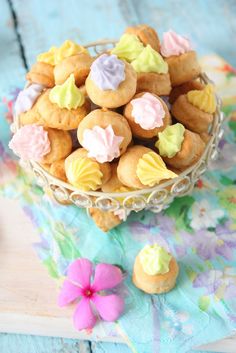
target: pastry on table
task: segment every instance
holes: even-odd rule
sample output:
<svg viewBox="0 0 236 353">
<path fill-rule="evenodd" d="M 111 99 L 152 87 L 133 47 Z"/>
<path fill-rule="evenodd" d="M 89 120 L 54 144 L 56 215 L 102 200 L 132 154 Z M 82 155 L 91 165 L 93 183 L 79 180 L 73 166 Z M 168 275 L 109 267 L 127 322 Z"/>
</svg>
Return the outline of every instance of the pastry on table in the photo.
<svg viewBox="0 0 236 353">
<path fill-rule="evenodd" d="M 133 271 L 133 282 L 136 287 L 149 294 L 159 294 L 168 292 L 174 288 L 179 271 L 179 268 L 177 262 L 174 257 L 163 248 L 156 244 L 151 245 L 147 245 L 140 251 L 135 260 Z"/>
<path fill-rule="evenodd" d="M 172 104 L 174 103 L 179 96 L 187 93 L 192 90 L 200 90 L 204 89 L 205 85 L 199 81 L 197 80 L 192 80 L 187 82 L 186 82 L 178 86 L 173 87 L 170 93 L 169 98 L 169 103 Z"/>
<path fill-rule="evenodd" d="M 125 33 L 126 34 L 122 35 L 118 42 L 116 43 L 115 47 L 111 50 L 111 54 L 115 55 L 119 58 L 128 62 L 131 62 L 137 58 L 144 48 L 143 44 L 135 34 Z"/>
<path fill-rule="evenodd" d="M 61 84 L 65 82 L 68 77 L 72 74 L 74 75 L 76 85 L 79 87 L 84 84 L 87 77 L 90 71 L 90 68 L 92 63 L 94 59 L 87 53 L 86 52 L 82 52 L 82 53 L 68 57 L 66 58 L 55 66 L 54 70 L 55 84 Z"/>
<path fill-rule="evenodd" d="M 130 64 L 119 59 L 114 55 L 102 54 L 93 62 L 89 75 L 86 80 L 85 84 L 87 93 L 92 102 L 102 107 L 113 108 L 119 107 L 127 103 L 133 96 L 135 94 L 137 82 L 137 76 L 135 71 Z"/>
<path fill-rule="evenodd" d="M 127 120 L 121 115 L 112 111 L 102 109 L 98 109 L 89 113 L 79 124 L 77 134 L 79 143 L 88 150 L 88 156 L 94 158 L 100 163 L 109 162 L 123 154 L 126 150 L 132 139 L 132 134 Z"/>
<path fill-rule="evenodd" d="M 80 90 L 75 84 L 73 74 L 61 85 L 56 85 L 53 89 L 49 89 L 43 92 L 38 98 L 31 110 L 20 115 L 21 122 L 31 121 L 35 115 L 35 122 L 48 127 L 65 130 L 72 130 L 77 128 L 81 120 L 87 115 L 90 110 L 90 105 Z"/>
<path fill-rule="evenodd" d="M 49 64 L 42 62 L 35 62 L 37 63 L 33 64 L 30 70 L 26 75 L 26 79 L 31 83 L 36 83 L 44 86 L 50 88 L 54 86 L 55 85 L 54 74 L 53 70 L 54 70 L 53 66 Z"/>
<path fill-rule="evenodd" d="M 170 77 L 168 71 L 168 64 L 163 60 L 162 56 L 149 45 L 147 45 L 142 51 L 136 59 L 131 62 L 131 64 L 137 73 L 137 86 L 136 93 L 143 92 L 148 92 L 153 93 L 159 96 L 162 95 L 169 95 L 171 90 L 171 86 Z"/>
<path fill-rule="evenodd" d="M 66 176 L 70 184 L 83 191 L 96 190 L 100 189 L 102 185 L 108 181 L 111 176 L 111 169 L 109 163 L 100 163 L 93 159 L 88 156 L 88 152 L 83 148 L 80 148 L 76 150 L 65 159 L 65 170 Z"/>
<path fill-rule="evenodd" d="M 194 132 L 201 133 L 207 133 L 213 121 L 213 115 L 216 110 L 216 97 L 214 91 L 213 86 L 208 84 L 204 88 L 203 90 L 196 90 L 190 91 L 186 94 L 179 96 L 172 106 L 171 111 L 174 117 L 180 122 L 188 129 Z"/>
<path fill-rule="evenodd" d="M 168 109 L 164 101 L 159 97 L 154 94 L 147 92 L 143 92 L 135 95 L 131 101 L 125 106 L 124 111 L 124 115 L 128 121 L 131 129 L 134 136 L 142 139 L 146 139 L 154 137 L 167 126 L 171 124 L 171 117 Z"/>
<path fill-rule="evenodd" d="M 142 189 L 152 187 L 159 184 L 161 181 L 171 179 L 177 177 L 177 174 L 168 169 L 162 159 L 159 155 L 149 148 L 145 147 L 141 145 L 135 145 L 128 148 L 126 152 L 121 156 L 118 163 L 117 172 L 118 177 L 122 184 L 137 189 Z"/>
<path fill-rule="evenodd" d="M 163 40 L 161 44 L 161 53 L 163 57 L 165 57 L 166 62 L 168 63 L 169 69 L 170 78 L 172 86 L 177 86 L 189 81 L 193 80 L 197 78 L 201 72 L 201 69 L 197 60 L 197 56 L 195 51 L 193 51 L 190 41 L 186 38 L 177 34 L 174 31 L 170 30 L 163 34 Z"/>
<path fill-rule="evenodd" d="M 88 211 L 93 220 L 97 226 L 98 227 L 104 232 L 107 232 L 112 229 L 119 225 L 122 221 L 119 217 L 120 216 L 115 215 L 114 212 L 109 211 L 107 212 L 101 210 L 97 208 L 89 208 Z"/>
<path fill-rule="evenodd" d="M 13 136 L 9 144 L 9 146 L 17 156 L 24 160 L 31 160 L 45 164 L 50 164 L 67 156 L 71 153 L 72 146 L 72 142 L 70 134 L 66 131 L 48 128 L 32 124 L 34 125 L 26 125 L 17 130 L 17 131 Z"/>
<path fill-rule="evenodd" d="M 199 134 L 192 132 L 184 127 L 182 124 L 179 123 L 169 126 L 163 131 L 158 133 L 158 140 L 156 143 L 156 147 L 158 148 L 160 156 L 162 157 L 166 164 L 179 170 L 185 169 L 198 161 L 203 153 L 205 148 L 205 143 L 202 139 Z"/>
<path fill-rule="evenodd" d="M 157 33 L 153 28 L 149 26 L 144 24 L 141 24 L 139 25 L 126 28 L 126 33 L 136 35 L 139 39 L 145 46 L 149 44 L 153 49 L 159 52 L 160 50 L 160 41 Z"/>
</svg>

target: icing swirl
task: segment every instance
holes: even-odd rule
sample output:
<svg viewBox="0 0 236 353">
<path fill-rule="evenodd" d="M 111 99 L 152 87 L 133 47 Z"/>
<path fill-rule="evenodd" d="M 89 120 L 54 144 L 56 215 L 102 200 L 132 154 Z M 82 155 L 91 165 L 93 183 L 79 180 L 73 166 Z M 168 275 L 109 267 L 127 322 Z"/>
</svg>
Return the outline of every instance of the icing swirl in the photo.
<svg viewBox="0 0 236 353">
<path fill-rule="evenodd" d="M 146 185 L 151 187 L 159 183 L 161 180 L 166 179 L 171 179 L 177 177 L 177 175 L 171 171 L 167 169 L 167 168 L 164 162 L 160 156 L 156 153 L 152 151 L 151 152 L 145 153 L 139 160 L 137 166 L 136 173 L 140 181 L 143 185 Z"/>
<path fill-rule="evenodd" d="M 74 160 L 70 162 L 66 171 L 66 174 L 69 182 L 74 186 L 84 191 L 95 190 L 102 184 L 102 179 L 103 175 L 97 162 L 85 157 L 81 158 L 79 158 Z"/>
<path fill-rule="evenodd" d="M 51 90 L 49 96 L 49 98 L 52 103 L 56 103 L 60 108 L 75 109 L 83 105 L 85 101 L 84 95 L 83 94 L 80 90 L 75 84 L 75 79 L 73 74 L 71 74 L 67 80 L 61 85 L 57 85 L 53 88 Z"/>
<path fill-rule="evenodd" d="M 82 46 L 70 40 L 66 40 L 55 52 L 55 64 L 57 64 L 64 60 L 65 58 L 82 53 L 88 53 L 88 51 Z"/>
<path fill-rule="evenodd" d="M 142 127 L 143 129 L 148 130 L 163 126 L 163 120 L 165 116 L 165 112 L 163 107 L 159 99 L 149 93 L 145 93 L 142 97 L 136 98 L 132 100 L 131 99 L 132 108 L 133 106 L 132 113 L 133 118 L 134 116 L 134 121 Z"/>
<path fill-rule="evenodd" d="M 190 42 L 189 39 L 179 35 L 170 29 L 169 31 L 164 33 L 163 36 L 163 40 L 161 44 L 161 53 L 164 57 L 177 56 L 185 53 L 192 50 L 192 47 Z"/>
<path fill-rule="evenodd" d="M 135 71 L 139 73 L 144 72 L 151 72 L 161 74 L 167 74 L 168 72 L 168 65 L 163 59 L 161 55 L 157 52 L 149 45 L 147 45 L 142 51 L 138 57 L 133 61 L 132 60 L 131 65 L 134 67 Z"/>
<path fill-rule="evenodd" d="M 207 84 L 204 88 L 203 90 L 197 90 L 189 91 L 187 94 L 187 100 L 193 105 L 203 111 L 207 113 L 212 114 L 215 112 L 216 108 L 216 99 L 213 86 L 209 84 Z"/>
<path fill-rule="evenodd" d="M 123 141 L 124 137 L 120 136 L 116 136 L 111 125 L 109 125 L 105 128 L 101 128 L 100 126 L 95 126 L 91 129 L 85 129 L 83 135 L 83 141 L 82 145 L 88 152 L 88 156 L 94 158 L 101 163 L 107 162 L 111 162 L 115 158 L 120 157 L 120 151 L 119 147 L 121 142 Z"/>
<path fill-rule="evenodd" d="M 28 87 L 21 91 L 20 91 L 18 95 L 14 106 L 14 110 L 16 115 L 20 115 L 20 114 L 25 112 L 31 109 L 34 103 L 38 97 L 41 93 L 44 88 L 42 85 L 34 83 L 35 84 L 32 84 Z"/>
<path fill-rule="evenodd" d="M 49 64 L 53 66 L 55 66 L 56 62 L 55 64 L 55 54 L 57 50 L 57 47 L 54 46 L 50 48 L 49 51 L 42 53 L 37 56 L 37 61 L 39 62 L 43 62 Z"/>
<path fill-rule="evenodd" d="M 164 131 L 158 133 L 158 138 L 160 139 L 156 142 L 155 146 L 158 148 L 160 155 L 166 157 L 171 158 L 175 156 L 181 149 L 182 143 L 184 139 L 184 136 L 185 128 L 182 124 L 178 123 L 175 124 L 170 126 L 166 127 Z"/>
<path fill-rule="evenodd" d="M 116 55 L 121 59 L 123 59 L 129 62 L 130 62 L 137 58 L 140 53 L 141 53 L 144 47 L 142 42 L 140 41 L 136 35 L 125 33 L 127 34 L 122 35 L 119 41 L 111 52 L 111 53 Z"/>
<path fill-rule="evenodd" d="M 87 51 L 83 46 L 79 45 L 74 42 L 70 40 L 66 40 L 59 48 L 55 46 L 51 47 L 47 52 L 42 53 L 37 56 L 37 60 L 38 62 L 42 62 L 55 66 L 66 58 L 80 53 L 85 52 L 87 53 Z"/>
<path fill-rule="evenodd" d="M 93 82 L 102 90 L 116 90 L 121 82 L 125 80 L 125 64 L 114 55 L 103 54 L 96 59 L 91 66 L 90 76 Z"/>
<path fill-rule="evenodd" d="M 152 244 L 154 245 L 147 245 L 143 248 L 139 254 L 139 258 L 144 271 L 146 273 L 151 276 L 159 274 L 164 274 L 168 272 L 169 272 L 169 265 L 172 257 L 165 249 L 161 247 L 157 244 Z"/>
<path fill-rule="evenodd" d="M 17 156 L 24 160 L 32 160 L 40 162 L 44 156 L 48 154 L 51 148 L 50 143 L 48 136 L 48 132 L 44 130 L 42 126 L 34 125 L 25 125 L 18 130 L 13 136 L 10 142 L 9 141 L 9 146 Z"/>
</svg>

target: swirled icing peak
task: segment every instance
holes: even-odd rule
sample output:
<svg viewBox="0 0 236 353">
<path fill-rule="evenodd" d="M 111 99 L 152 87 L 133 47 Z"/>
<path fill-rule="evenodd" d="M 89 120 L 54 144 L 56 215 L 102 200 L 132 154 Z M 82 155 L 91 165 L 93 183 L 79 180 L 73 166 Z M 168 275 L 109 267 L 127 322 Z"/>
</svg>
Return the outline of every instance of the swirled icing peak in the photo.
<svg viewBox="0 0 236 353">
<path fill-rule="evenodd" d="M 125 64 L 114 55 L 103 54 L 95 60 L 91 66 L 90 76 L 93 82 L 102 90 L 116 90 L 121 82 L 125 80 Z"/>
<path fill-rule="evenodd" d="M 161 247 L 157 244 L 152 244 L 154 245 L 147 245 L 143 248 L 139 254 L 139 258 L 143 269 L 145 273 L 152 276 L 169 272 L 169 265 L 172 257 L 165 249 Z"/>
<path fill-rule="evenodd" d="M 72 185 L 84 191 L 95 190 L 102 184 L 102 179 L 103 175 L 97 162 L 90 159 L 86 157 L 82 157 L 84 158 L 79 158 L 71 161 L 68 166 L 66 172 L 68 180 Z"/>
<path fill-rule="evenodd" d="M 129 62 L 130 62 L 137 58 L 140 53 L 141 53 L 144 47 L 142 42 L 140 41 L 136 35 L 125 33 L 127 34 L 122 35 L 119 41 L 111 52 L 111 53 L 116 55 L 121 59 L 123 59 Z"/>
<path fill-rule="evenodd" d="M 38 62 L 42 62 L 55 66 L 66 58 L 83 52 L 87 52 L 87 51 L 83 46 L 79 45 L 74 42 L 70 40 L 67 40 L 59 47 L 54 46 L 49 49 L 49 51 L 42 53 L 37 56 L 37 60 Z"/>
<path fill-rule="evenodd" d="M 192 50 L 192 47 L 190 41 L 186 38 L 178 34 L 171 30 L 168 30 L 170 31 L 164 33 L 163 36 L 163 40 L 161 44 L 161 53 L 164 57 L 177 56 L 185 53 Z"/>
<path fill-rule="evenodd" d="M 130 63 L 134 67 L 135 71 L 139 73 L 144 72 L 151 72 L 160 74 L 164 74 L 168 73 L 168 64 L 163 60 L 162 56 L 149 45 L 147 45 L 135 60 Z"/>
<path fill-rule="evenodd" d="M 155 145 L 158 148 L 160 155 L 166 157 L 171 158 L 175 156 L 181 149 L 182 143 L 184 139 L 184 136 L 185 128 L 182 124 L 178 123 L 166 127 L 164 131 L 158 133 L 158 138 L 159 138 Z"/>
<path fill-rule="evenodd" d="M 160 100 L 151 94 L 149 93 L 145 93 L 142 97 L 136 98 L 132 100 L 131 99 L 132 108 L 133 106 L 132 113 L 133 118 L 134 116 L 134 121 L 142 127 L 143 129 L 148 130 L 163 126 L 163 120 L 165 116 L 165 111 L 162 105 Z"/>
<path fill-rule="evenodd" d="M 120 151 L 119 147 L 121 142 L 123 141 L 124 137 L 120 136 L 116 136 L 111 125 L 109 125 L 105 128 L 101 128 L 100 126 L 95 126 L 91 129 L 85 129 L 83 136 L 83 140 L 82 144 L 84 148 L 88 151 L 88 156 L 94 158 L 101 163 L 107 162 L 111 162 L 115 158 L 120 157 Z"/>
<path fill-rule="evenodd" d="M 55 54 L 58 48 L 54 46 L 50 48 L 49 51 L 45 52 L 42 53 L 37 56 L 37 61 L 39 62 L 43 62 L 49 64 L 53 66 L 55 66 L 56 62 L 55 64 Z"/>
<path fill-rule="evenodd" d="M 207 84 L 204 88 L 203 90 L 197 90 L 189 91 L 187 94 L 187 100 L 193 105 L 203 111 L 207 113 L 213 114 L 215 112 L 216 108 L 216 99 L 213 86 L 209 84 Z"/>
<path fill-rule="evenodd" d="M 55 52 L 55 64 L 57 64 L 64 60 L 65 58 L 82 53 L 88 53 L 88 51 L 82 46 L 70 40 L 66 40 Z"/>
<path fill-rule="evenodd" d="M 39 84 L 34 83 L 29 86 L 21 91 L 20 91 L 18 95 L 14 106 L 15 114 L 18 115 L 27 111 L 31 109 L 34 103 L 38 97 L 41 93 L 44 88 L 45 87 Z"/>
<path fill-rule="evenodd" d="M 41 161 L 43 157 L 49 153 L 51 148 L 50 143 L 48 136 L 48 132 L 44 130 L 42 126 L 34 125 L 26 125 L 20 128 L 13 136 L 10 142 L 9 141 L 9 146 L 17 156 L 24 160 L 28 160 Z"/>
<path fill-rule="evenodd" d="M 136 173 L 139 179 L 143 185 L 146 185 L 151 187 L 159 183 L 161 180 L 166 179 L 171 179 L 177 177 L 177 175 L 173 172 L 167 169 L 167 168 L 164 162 L 160 156 L 156 153 L 152 151 L 151 152 L 145 153 L 139 160 L 137 166 Z"/>
<path fill-rule="evenodd" d="M 73 74 L 71 74 L 67 80 L 61 85 L 57 85 L 53 88 L 51 90 L 49 96 L 49 98 L 52 103 L 56 103 L 60 108 L 75 109 L 83 105 L 85 101 L 85 99 L 83 94 L 79 88 L 75 85 L 75 79 Z"/>
</svg>

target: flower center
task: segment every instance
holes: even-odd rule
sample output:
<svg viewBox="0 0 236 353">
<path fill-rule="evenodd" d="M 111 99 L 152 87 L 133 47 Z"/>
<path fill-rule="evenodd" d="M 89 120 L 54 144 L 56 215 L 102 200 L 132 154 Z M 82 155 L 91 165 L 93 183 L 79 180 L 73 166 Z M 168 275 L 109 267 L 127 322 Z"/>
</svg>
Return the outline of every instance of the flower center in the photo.
<svg viewBox="0 0 236 353">
<path fill-rule="evenodd" d="M 93 295 L 93 292 L 91 288 L 87 288 L 84 290 L 84 294 L 83 292 L 84 296 L 85 296 L 89 298 Z"/>
</svg>

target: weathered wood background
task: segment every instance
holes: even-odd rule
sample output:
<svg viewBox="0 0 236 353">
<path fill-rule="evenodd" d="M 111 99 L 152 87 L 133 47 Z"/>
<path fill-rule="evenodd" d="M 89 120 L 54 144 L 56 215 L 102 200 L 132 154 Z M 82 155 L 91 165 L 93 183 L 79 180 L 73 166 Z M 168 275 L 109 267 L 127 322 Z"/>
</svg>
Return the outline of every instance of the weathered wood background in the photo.
<svg viewBox="0 0 236 353">
<path fill-rule="evenodd" d="M 43 0 L 0 0 L 0 97 L 12 90 L 15 86 L 23 85 L 25 72 L 34 61 L 35 56 L 39 53 L 46 50 L 52 45 L 58 45 L 66 39 L 70 39 L 85 43 L 104 38 L 118 38 L 126 26 L 141 23 L 146 23 L 156 28 L 160 33 L 171 28 L 179 32 L 190 36 L 200 54 L 215 52 L 222 56 L 234 66 L 236 62 L 236 0 L 137 0 Z M 70 353 L 74 352 L 83 353 L 129 353 L 129 349 L 122 345 L 106 343 L 90 343 L 64 339 L 35 337 L 31 336 L 0 334 L 0 353 Z M 218 350 L 223 350 L 221 346 Z"/>
</svg>

